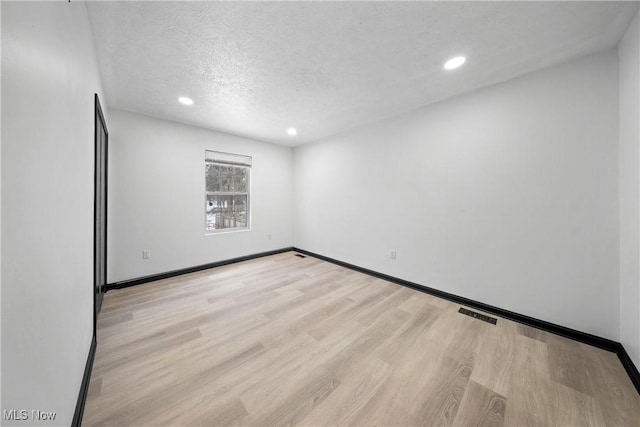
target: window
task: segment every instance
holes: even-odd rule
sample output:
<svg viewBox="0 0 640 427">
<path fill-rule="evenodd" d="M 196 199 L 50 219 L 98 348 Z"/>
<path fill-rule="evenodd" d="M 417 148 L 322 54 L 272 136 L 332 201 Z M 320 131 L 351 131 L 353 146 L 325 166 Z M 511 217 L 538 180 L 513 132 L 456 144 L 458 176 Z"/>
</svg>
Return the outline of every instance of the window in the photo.
<svg viewBox="0 0 640 427">
<path fill-rule="evenodd" d="M 205 232 L 211 232 L 249 229 L 250 208 L 250 185 L 251 157 L 211 151 L 205 151 L 205 178 L 206 182 L 205 195 Z"/>
</svg>

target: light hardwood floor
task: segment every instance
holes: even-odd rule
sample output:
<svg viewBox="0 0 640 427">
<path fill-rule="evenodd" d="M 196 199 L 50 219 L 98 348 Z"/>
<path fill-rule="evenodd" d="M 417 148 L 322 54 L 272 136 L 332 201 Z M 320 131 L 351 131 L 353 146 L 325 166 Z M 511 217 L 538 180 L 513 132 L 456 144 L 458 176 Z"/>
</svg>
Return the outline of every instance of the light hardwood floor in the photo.
<svg viewBox="0 0 640 427">
<path fill-rule="evenodd" d="M 640 398 L 615 354 L 499 318 L 496 326 L 458 313 L 459 305 L 310 257 L 302 259 L 290 252 L 106 293 L 99 321 L 97 350 L 83 422 L 83 426 L 196 426 L 236 425 L 375 426 L 640 426 Z"/>
</svg>

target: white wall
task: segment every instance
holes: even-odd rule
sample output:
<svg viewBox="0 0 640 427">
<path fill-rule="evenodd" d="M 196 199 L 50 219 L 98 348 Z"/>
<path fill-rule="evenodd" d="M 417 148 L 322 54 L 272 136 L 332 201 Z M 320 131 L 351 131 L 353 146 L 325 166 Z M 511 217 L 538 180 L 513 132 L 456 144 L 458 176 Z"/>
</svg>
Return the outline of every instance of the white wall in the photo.
<svg viewBox="0 0 640 427">
<path fill-rule="evenodd" d="M 93 326 L 92 230 L 93 214 L 93 157 L 94 93 L 100 93 L 100 83 L 90 28 L 84 2 L 2 2 L 2 192 L 2 409 L 57 411 L 55 422 L 16 421 L 16 425 L 69 425 L 72 419 L 90 346 Z"/>
<path fill-rule="evenodd" d="M 294 149 L 294 246 L 411 281 L 572 328 L 617 340 L 619 336 L 617 150 L 618 73 L 616 49 L 612 49 L 477 91 L 311 145 Z M 397 250 L 397 261 L 389 260 L 389 250 Z M 474 73 L 463 68 L 459 73 Z"/>
<path fill-rule="evenodd" d="M 640 368 L 640 199 L 640 68 L 639 64 L 640 50 L 639 18 L 637 14 L 618 47 L 620 65 L 619 84 L 620 109 L 619 126 L 619 157 L 620 229 L 620 339 L 636 366 Z"/>
<path fill-rule="evenodd" d="M 1 296 L 2 294 L 2 287 L 1 258 L 2 260 L 1 251 L 2 244 L 1 233 L 1 225 L 2 199 L 0 195 L 0 332 L 2 329 L 2 318 L 1 314 L 2 300 Z M 2 368 L 1 370 L 2 362 L 2 341 L 0 338 L 0 411 L 3 407 L 2 402 Z M 1 98 L 2 88 L 2 65 L 1 67 L 2 59 L 2 32 L 0 27 L 0 99 Z M 0 131 L 0 190 L 1 188 L 1 162 L 2 132 Z M 1 108 L 2 102 L 0 102 L 0 130 L 2 129 L 2 115 Z M 0 26 L 2 21 L 2 2 L 0 2 Z"/>
<path fill-rule="evenodd" d="M 109 283 L 292 246 L 292 152 L 290 148 L 112 109 L 109 118 L 110 145 L 108 234 L 108 279 Z M 204 159 L 205 149 L 253 156 L 251 190 L 251 230 L 227 233 L 204 235 Z M 143 261 L 141 252 L 145 249 L 151 250 L 151 258 Z"/>
</svg>

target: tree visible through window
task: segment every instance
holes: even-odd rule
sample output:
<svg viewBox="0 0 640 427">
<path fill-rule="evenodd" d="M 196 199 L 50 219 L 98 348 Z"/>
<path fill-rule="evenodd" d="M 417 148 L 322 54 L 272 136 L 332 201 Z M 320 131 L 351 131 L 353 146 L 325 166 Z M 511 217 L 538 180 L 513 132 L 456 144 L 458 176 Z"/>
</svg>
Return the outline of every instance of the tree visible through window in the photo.
<svg viewBox="0 0 640 427">
<path fill-rule="evenodd" d="M 211 151 L 205 151 L 205 176 L 206 180 L 205 203 L 205 231 L 212 232 L 223 230 L 244 229 L 249 229 L 249 205 L 251 157 Z"/>
</svg>

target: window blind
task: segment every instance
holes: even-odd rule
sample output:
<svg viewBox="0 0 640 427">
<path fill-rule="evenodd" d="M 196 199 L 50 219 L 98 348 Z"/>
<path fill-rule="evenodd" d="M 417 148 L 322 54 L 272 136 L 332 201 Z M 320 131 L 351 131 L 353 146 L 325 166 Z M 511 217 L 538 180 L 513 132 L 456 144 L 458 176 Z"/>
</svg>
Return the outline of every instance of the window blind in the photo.
<svg viewBox="0 0 640 427">
<path fill-rule="evenodd" d="M 210 162 L 233 165 L 244 166 L 252 166 L 252 156 L 247 156 L 234 154 L 221 152 L 205 150 L 205 161 Z"/>
</svg>

